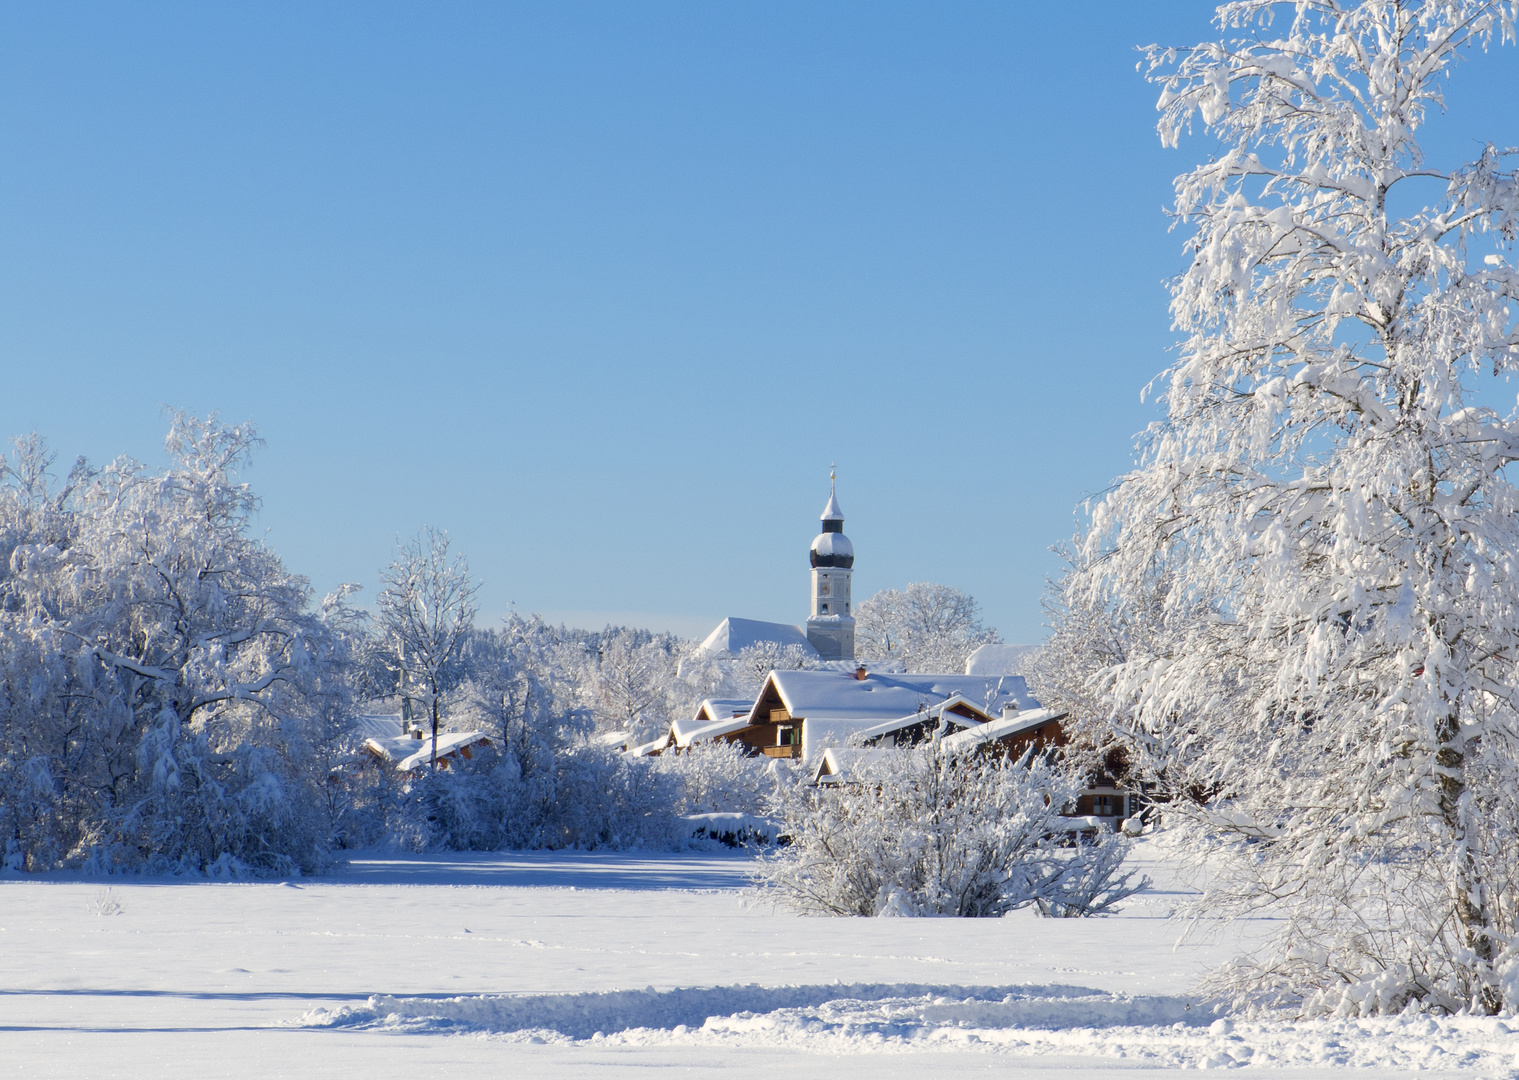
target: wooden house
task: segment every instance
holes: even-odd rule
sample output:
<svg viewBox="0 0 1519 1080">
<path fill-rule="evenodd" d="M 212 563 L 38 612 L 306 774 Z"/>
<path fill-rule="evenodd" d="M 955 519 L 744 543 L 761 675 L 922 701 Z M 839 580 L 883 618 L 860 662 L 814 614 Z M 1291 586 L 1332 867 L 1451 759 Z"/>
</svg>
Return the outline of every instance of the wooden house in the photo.
<svg viewBox="0 0 1519 1080">
<path fill-rule="evenodd" d="M 1008 706 L 1037 707 L 1020 676 L 990 676 L 878 674 L 859 668 L 851 670 L 771 671 L 748 712 L 698 730 L 684 737 L 717 738 L 742 744 L 758 756 L 813 761 L 828 747 L 850 744 L 905 746 L 927 741 L 937 733 L 987 723 Z"/>
<path fill-rule="evenodd" d="M 944 751 L 955 754 L 972 753 L 1018 758 L 1031 748 L 1064 746 L 1067 741 L 1061 723 L 1067 714 L 1039 708 L 1020 711 L 1009 710 L 1002 716 L 981 725 L 946 735 L 943 741 Z"/>
</svg>

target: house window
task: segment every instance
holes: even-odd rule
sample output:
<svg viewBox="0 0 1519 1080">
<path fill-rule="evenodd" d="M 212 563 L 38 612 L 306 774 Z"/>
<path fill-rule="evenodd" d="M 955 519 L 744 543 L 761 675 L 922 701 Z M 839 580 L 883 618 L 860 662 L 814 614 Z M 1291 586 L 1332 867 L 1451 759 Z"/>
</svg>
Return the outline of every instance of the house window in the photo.
<svg viewBox="0 0 1519 1080">
<path fill-rule="evenodd" d="M 1110 795 L 1098 795 L 1095 800 L 1096 805 L 1095 810 L 1095 814 L 1099 816 L 1113 816 L 1118 812 L 1115 806 L 1115 797 Z"/>
<path fill-rule="evenodd" d="M 783 746 L 795 746 L 799 744 L 799 733 L 797 728 L 793 726 L 782 726 L 778 728 L 778 745 Z"/>
</svg>

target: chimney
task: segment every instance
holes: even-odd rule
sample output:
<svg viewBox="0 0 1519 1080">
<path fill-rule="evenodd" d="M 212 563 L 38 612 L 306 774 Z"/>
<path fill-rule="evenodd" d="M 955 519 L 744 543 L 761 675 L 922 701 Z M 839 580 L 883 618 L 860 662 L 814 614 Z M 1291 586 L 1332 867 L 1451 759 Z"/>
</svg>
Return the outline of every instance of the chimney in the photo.
<svg viewBox="0 0 1519 1080">
<path fill-rule="evenodd" d="M 855 669 L 854 678 L 858 681 L 862 681 L 866 679 L 867 675 L 867 669 L 863 666 L 859 666 Z"/>
<path fill-rule="evenodd" d="M 1014 717 L 1018 714 L 1018 707 L 1016 702 L 1005 702 L 1002 707 L 1002 719 Z"/>
</svg>

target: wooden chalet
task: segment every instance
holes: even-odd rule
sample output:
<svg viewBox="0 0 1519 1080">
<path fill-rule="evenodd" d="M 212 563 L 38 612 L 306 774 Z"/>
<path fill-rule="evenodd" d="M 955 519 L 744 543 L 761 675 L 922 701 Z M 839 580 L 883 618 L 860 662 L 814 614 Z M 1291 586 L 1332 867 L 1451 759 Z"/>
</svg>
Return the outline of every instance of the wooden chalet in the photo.
<svg viewBox="0 0 1519 1080">
<path fill-rule="evenodd" d="M 853 672 L 836 670 L 774 671 L 769 674 L 749 712 L 691 733 L 688 737 L 717 738 L 746 745 L 754 754 L 773 758 L 815 760 L 827 747 L 851 744 L 880 747 L 916 745 L 946 731 L 985 724 L 1007 707 L 1036 706 L 1020 676 L 1001 676 L 874 674 L 860 667 Z"/>
</svg>

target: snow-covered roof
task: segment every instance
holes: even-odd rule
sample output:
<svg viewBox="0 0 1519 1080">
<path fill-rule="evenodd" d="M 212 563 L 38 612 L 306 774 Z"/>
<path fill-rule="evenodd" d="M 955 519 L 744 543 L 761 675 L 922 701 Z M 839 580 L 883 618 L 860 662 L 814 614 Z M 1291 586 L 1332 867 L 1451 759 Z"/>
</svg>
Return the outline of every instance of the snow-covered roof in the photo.
<svg viewBox="0 0 1519 1080">
<path fill-rule="evenodd" d="M 393 764 L 397 771 L 408 772 L 431 763 L 433 745 L 431 735 L 419 740 L 406 736 L 390 738 L 370 738 L 365 740 L 364 746 L 379 757 Z M 489 744 L 490 738 L 483 731 L 439 733 L 437 744 L 437 756 L 441 758 L 477 743 Z"/>
<path fill-rule="evenodd" d="M 1014 675 L 1021 671 L 1028 656 L 1040 647 L 1036 645 L 1007 644 L 998 643 L 982 645 L 972 652 L 966 660 L 966 675 Z"/>
<path fill-rule="evenodd" d="M 677 720 L 672 723 L 670 734 L 677 747 L 684 748 L 707 739 L 741 730 L 750 724 L 750 714 L 746 712 L 728 720 L 714 721 L 692 720 Z"/>
<path fill-rule="evenodd" d="M 964 752 L 994 742 L 1011 738 L 1062 718 L 1065 714 L 1057 713 L 1053 710 L 1040 708 L 1026 711 L 993 720 L 987 723 L 970 727 L 944 737 L 940 743 L 941 749 L 948 753 Z"/>
<path fill-rule="evenodd" d="M 627 731 L 614 731 L 601 734 L 594 737 L 593 741 L 599 745 L 627 750 L 631 747 L 632 732 Z"/>
<path fill-rule="evenodd" d="M 769 677 L 790 714 L 810 721 L 834 719 L 870 719 L 879 722 L 898 718 L 943 704 L 955 694 L 991 715 L 999 714 L 1007 703 L 1022 709 L 1039 707 L 1020 676 L 973 676 L 946 674 L 869 674 L 858 680 L 853 673 L 830 670 L 789 670 L 773 672 Z"/>
<path fill-rule="evenodd" d="M 842 521 L 844 517 L 837 501 L 835 487 L 831 485 L 829 499 L 820 518 L 822 521 L 835 520 Z"/>
<path fill-rule="evenodd" d="M 639 757 L 657 755 L 669 746 L 672 738 L 668 733 L 654 740 L 631 748 L 628 752 L 633 757 Z"/>
<path fill-rule="evenodd" d="M 809 641 L 803 628 L 797 625 L 776 623 L 732 617 L 722 621 L 697 649 L 700 654 L 708 656 L 735 655 L 746 647 L 762 643 L 772 643 L 782 647 L 799 646 L 811 658 L 818 654 Z"/>
<path fill-rule="evenodd" d="M 937 704 L 904 716 L 880 722 L 860 721 L 837 721 L 833 723 L 847 725 L 854 740 L 865 741 L 895 732 L 912 725 L 927 722 L 937 723 L 942 720 L 954 729 L 979 725 L 991 719 L 979 706 L 968 701 L 961 694 L 954 694 L 949 698 Z M 952 710 L 957 706 L 963 706 L 972 712 L 972 716 L 958 715 Z"/>
<path fill-rule="evenodd" d="M 823 752 L 812 775 L 813 782 L 822 784 L 851 782 L 866 779 L 886 773 L 901 751 L 896 749 L 830 747 Z"/>
<path fill-rule="evenodd" d="M 753 703 L 751 699 L 714 699 L 708 698 L 701 702 L 693 719 L 697 721 L 725 721 L 747 713 L 751 710 Z"/>
<path fill-rule="evenodd" d="M 841 532 L 827 532 L 817 535 L 811 546 L 811 551 L 821 556 L 854 557 L 854 550 L 851 541 Z"/>
<path fill-rule="evenodd" d="M 364 713 L 354 717 L 352 729 L 354 734 L 363 739 L 374 738 L 382 739 L 399 737 L 404 734 L 401 715 L 397 714 Z"/>
</svg>

